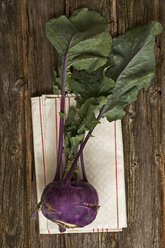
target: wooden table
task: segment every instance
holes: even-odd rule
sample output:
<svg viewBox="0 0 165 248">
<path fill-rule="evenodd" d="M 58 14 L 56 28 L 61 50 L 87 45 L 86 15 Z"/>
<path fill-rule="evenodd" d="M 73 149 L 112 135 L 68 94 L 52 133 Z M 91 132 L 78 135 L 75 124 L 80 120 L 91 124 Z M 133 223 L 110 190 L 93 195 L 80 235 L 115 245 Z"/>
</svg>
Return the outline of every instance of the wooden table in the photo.
<svg viewBox="0 0 165 248">
<path fill-rule="evenodd" d="M 36 205 L 36 187 L 34 167 L 30 102 L 30 97 L 52 92 L 52 87 L 54 82 L 53 67 L 57 67 L 57 54 L 45 37 L 45 22 L 51 18 L 84 6 L 98 11 L 106 17 L 109 23 L 109 31 L 114 36 L 122 33 L 126 30 L 139 24 L 145 23 L 149 20 L 156 20 L 161 22 L 165 28 L 165 1 L 159 0 L 70 0 L 66 6 L 65 1 L 55 0 L 0 0 L 0 22 L 2 34 L 0 36 L 0 69 L 1 82 L 0 87 L 0 136 L 1 146 L 0 157 L 1 161 L 0 168 L 0 248 L 24 248 L 28 247 L 37 248 L 86 248 L 110 248 L 114 247 L 125 248 L 163 248 L 163 237 L 165 237 L 165 208 L 164 204 L 165 188 L 164 155 L 165 147 L 165 31 L 157 39 L 155 48 L 157 65 L 156 76 L 149 89 L 140 91 L 136 102 L 127 107 L 127 113 L 123 121 L 123 126 L 127 206 L 128 228 L 119 233 L 76 234 L 54 235 L 39 235 L 38 220 L 30 222 L 29 218 Z"/>
</svg>

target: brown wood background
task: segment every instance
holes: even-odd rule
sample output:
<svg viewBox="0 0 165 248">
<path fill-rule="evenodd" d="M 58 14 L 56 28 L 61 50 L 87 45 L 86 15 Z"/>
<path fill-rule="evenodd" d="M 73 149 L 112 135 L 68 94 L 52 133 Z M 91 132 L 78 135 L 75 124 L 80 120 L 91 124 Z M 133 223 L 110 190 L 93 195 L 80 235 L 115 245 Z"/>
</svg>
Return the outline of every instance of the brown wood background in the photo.
<svg viewBox="0 0 165 248">
<path fill-rule="evenodd" d="M 127 107 L 127 114 L 123 121 L 123 126 L 127 204 L 128 228 L 120 233 L 76 234 L 54 235 L 39 235 L 38 226 L 38 220 L 30 222 L 29 218 L 36 205 L 36 187 L 33 156 L 32 135 L 30 103 L 30 97 L 46 93 L 52 93 L 52 87 L 54 79 L 53 72 L 53 67 L 57 65 L 57 54 L 45 37 L 45 22 L 51 18 L 65 13 L 66 9 L 65 1 L 57 0 L 0 0 L 0 128 L 0 248 L 83 248 L 163 248 L 163 235 L 165 238 L 165 208 L 164 204 L 165 188 L 164 155 L 165 147 L 165 31 L 156 41 L 157 75 L 150 88 L 140 92 L 137 102 Z M 113 37 L 138 24 L 142 24 L 152 19 L 159 21 L 165 26 L 165 1 L 160 0 L 68 0 L 70 13 L 76 8 L 85 6 L 98 11 L 106 17 L 108 22 L 113 22 L 108 26 Z"/>
</svg>

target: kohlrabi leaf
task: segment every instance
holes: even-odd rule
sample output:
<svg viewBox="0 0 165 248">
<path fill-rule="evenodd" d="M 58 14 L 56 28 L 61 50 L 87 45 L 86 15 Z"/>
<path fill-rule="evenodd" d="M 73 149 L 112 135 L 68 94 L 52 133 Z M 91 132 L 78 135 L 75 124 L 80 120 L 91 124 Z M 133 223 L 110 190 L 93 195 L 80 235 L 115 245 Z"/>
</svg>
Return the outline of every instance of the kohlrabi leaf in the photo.
<svg viewBox="0 0 165 248">
<path fill-rule="evenodd" d="M 97 110 L 101 107 L 99 106 L 102 105 L 106 103 L 106 97 L 100 97 L 96 98 L 90 98 L 85 101 L 81 106 L 80 108 L 71 107 L 68 114 L 65 124 L 64 131 L 65 135 L 65 152 L 69 154 L 69 159 L 73 159 L 73 158 L 76 154 L 78 147 L 82 141 L 84 137 L 85 133 L 85 131 L 91 131 L 100 122 L 96 119 L 95 114 L 95 110 Z"/>
<path fill-rule="evenodd" d="M 70 89 L 76 94 L 80 96 L 83 100 L 84 101 L 92 97 L 96 98 L 102 96 L 107 96 L 111 94 L 113 89 L 115 85 L 115 82 L 111 79 L 105 75 L 106 68 L 105 65 L 94 72 L 88 73 L 86 70 L 80 71 L 79 75 L 75 80 L 71 79 L 70 79 L 69 83 L 70 85 Z"/>
<path fill-rule="evenodd" d="M 106 63 L 108 54 L 111 48 L 111 37 L 107 31 L 107 27 L 106 20 L 98 13 L 94 11 L 90 11 L 86 8 L 75 10 L 69 19 L 65 16 L 61 16 L 53 19 L 47 22 L 46 27 L 46 33 L 47 37 L 52 44 L 56 49 L 60 57 L 60 64 L 68 70 L 72 66 L 77 69 L 80 70 L 94 71 Z"/>
<path fill-rule="evenodd" d="M 79 126 L 78 133 L 81 133 L 87 131 L 91 131 L 99 122 L 96 117 L 96 114 L 107 101 L 107 97 L 111 94 L 112 94 L 112 90 L 115 86 L 115 82 L 111 79 L 104 75 L 107 68 L 105 65 L 94 72 L 90 73 L 84 70 L 80 72 L 76 79 L 70 79 L 69 83 L 70 85 L 70 89 L 76 94 L 77 112 L 79 117 L 81 121 L 81 125 Z"/>
<path fill-rule="evenodd" d="M 73 122 L 75 119 L 75 118 L 77 111 L 75 107 L 73 106 L 72 105 L 69 109 L 69 110 L 66 121 L 65 122 L 65 126 L 66 128 L 71 126 Z"/>
<path fill-rule="evenodd" d="M 68 18 L 64 15 L 53 19 L 47 22 L 46 27 L 46 34 L 48 39 L 56 49 L 59 55 L 58 68 L 58 73 L 56 73 L 56 84 L 55 93 L 60 85 L 61 91 L 61 97 L 60 112 L 63 113 L 65 112 L 65 95 L 66 91 L 70 92 L 69 86 L 67 83 L 71 77 L 71 73 L 70 68 L 71 66 L 78 70 L 86 70 L 89 72 L 95 71 L 106 63 L 108 54 L 109 54 L 111 47 L 111 37 L 107 30 L 107 24 L 105 19 L 98 13 L 94 11 L 90 11 L 86 8 L 75 10 L 70 18 Z M 57 166 L 55 179 L 59 181 L 60 175 L 60 169 L 62 161 L 63 140 L 64 128 L 64 116 L 60 115 L 60 119 L 59 142 L 57 158 Z"/>
<path fill-rule="evenodd" d="M 65 149 L 65 154 L 66 152 L 69 156 L 69 160 L 72 160 L 76 154 L 78 147 L 80 143 L 83 139 L 84 137 L 84 133 L 78 133 L 79 128 L 82 120 L 78 117 L 77 110 L 75 107 L 70 107 L 69 112 L 67 118 L 65 122 L 64 131 Z"/>
<path fill-rule="evenodd" d="M 62 94 L 61 93 L 61 91 L 59 87 L 55 84 L 53 86 L 53 94 L 58 95 Z"/>
<path fill-rule="evenodd" d="M 153 71 L 155 64 L 155 58 L 153 50 L 154 46 L 155 36 L 160 33 L 162 29 L 160 23 L 151 20 L 148 24 L 138 26 L 117 37 L 113 39 L 112 48 L 109 58 L 111 65 L 107 71 L 107 75 L 111 78 L 117 82 L 118 81 L 123 78 L 126 80 L 130 78 L 136 79 L 142 75 L 145 75 Z"/>
<path fill-rule="evenodd" d="M 99 103 L 98 99 L 92 98 L 90 98 L 86 100 L 78 110 L 78 114 L 81 121 L 81 125 L 79 126 L 78 133 L 82 133 L 86 131 L 91 131 L 99 122 L 96 118 L 95 114 L 95 110 L 99 108 Z"/>
<path fill-rule="evenodd" d="M 96 119 L 94 111 L 99 108 L 99 105 L 101 101 L 101 99 L 99 103 L 98 99 L 90 98 L 85 101 L 85 102 L 79 109 L 72 107 L 70 109 L 66 120 L 64 129 L 65 143 L 65 152 L 69 154 L 69 158 L 72 159 L 74 158 L 72 156 L 76 155 L 77 150 L 79 145 L 83 139 L 85 134 L 85 131 L 90 131 L 100 122 Z"/>
<path fill-rule="evenodd" d="M 113 90 L 113 94 L 110 96 L 110 100 L 105 115 L 109 121 L 120 119 L 124 116 L 124 108 L 129 104 L 137 99 L 137 94 L 140 89 L 148 87 L 150 83 L 154 76 L 155 65 L 154 46 L 155 36 L 161 32 L 161 24 L 152 20 L 149 24 L 139 26 L 128 31 L 124 34 L 117 37 L 113 39 L 112 48 L 109 58 L 112 65 L 105 74 L 114 80 L 116 84 Z"/>
</svg>

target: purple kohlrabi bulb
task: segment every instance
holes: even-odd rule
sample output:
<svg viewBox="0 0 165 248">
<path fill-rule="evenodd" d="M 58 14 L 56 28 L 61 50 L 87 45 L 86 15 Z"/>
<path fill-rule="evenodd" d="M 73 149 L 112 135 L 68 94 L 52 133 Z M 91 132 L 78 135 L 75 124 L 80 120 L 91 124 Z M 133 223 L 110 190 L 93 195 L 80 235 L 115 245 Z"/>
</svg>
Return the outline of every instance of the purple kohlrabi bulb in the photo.
<svg viewBox="0 0 165 248">
<path fill-rule="evenodd" d="M 83 227 L 91 223 L 95 218 L 97 214 L 99 206 L 98 205 L 98 195 L 94 187 L 87 182 L 81 181 L 72 181 L 69 185 L 64 183 L 63 181 L 54 181 L 47 185 L 42 195 L 41 200 L 41 211 L 45 217 L 59 225 L 61 233 L 67 229 L 65 228 Z"/>
</svg>

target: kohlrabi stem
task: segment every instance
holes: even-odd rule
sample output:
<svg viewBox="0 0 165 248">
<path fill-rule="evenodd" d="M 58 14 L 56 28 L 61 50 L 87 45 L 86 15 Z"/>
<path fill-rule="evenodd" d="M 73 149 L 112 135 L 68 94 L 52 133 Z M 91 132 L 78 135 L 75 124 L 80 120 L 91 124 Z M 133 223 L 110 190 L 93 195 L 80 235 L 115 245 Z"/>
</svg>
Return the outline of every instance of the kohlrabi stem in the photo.
<svg viewBox="0 0 165 248">
<path fill-rule="evenodd" d="M 86 174 L 84 161 L 83 150 L 80 155 L 80 160 L 82 172 L 83 180 L 84 181 L 88 182 Z"/>
<path fill-rule="evenodd" d="M 89 131 L 85 138 L 83 142 L 81 143 L 80 148 L 76 155 L 76 156 L 68 173 L 66 176 L 65 180 L 66 184 L 69 184 L 70 181 L 73 173 L 74 171 L 74 169 L 77 164 L 79 158 L 86 144 L 92 133 L 94 129 L 94 128 L 90 131 Z M 108 99 L 106 104 L 102 107 L 98 116 L 97 119 L 99 121 L 105 112 L 108 105 L 110 101 L 110 99 Z"/>
<path fill-rule="evenodd" d="M 74 171 L 74 169 L 77 164 L 77 163 L 82 151 L 83 151 L 84 148 L 93 130 L 89 132 L 82 143 L 78 152 L 75 158 L 69 171 L 67 175 L 65 180 L 67 184 L 70 182 L 72 175 Z"/>
<path fill-rule="evenodd" d="M 63 141 L 64 127 L 64 120 L 65 102 L 65 83 L 66 79 L 67 61 L 67 57 L 71 42 L 73 38 L 74 34 L 73 34 L 68 44 L 64 57 L 62 72 L 62 76 L 61 93 L 61 102 L 60 111 L 63 115 L 64 116 L 60 116 L 60 120 L 59 135 L 58 153 L 57 156 L 57 165 L 56 172 L 54 180 L 60 180 L 60 171 L 62 160 Z"/>
<path fill-rule="evenodd" d="M 54 180 L 60 180 L 60 169 L 62 161 L 62 157 L 63 141 L 64 125 L 64 116 L 60 116 L 60 120 L 59 135 L 58 153 L 57 158 L 57 163 L 56 174 Z M 62 79 L 61 96 L 61 101 L 60 112 L 63 113 L 64 113 L 65 105 L 65 85 L 66 69 L 66 56 L 64 59 L 64 64 L 62 74 Z"/>
</svg>

